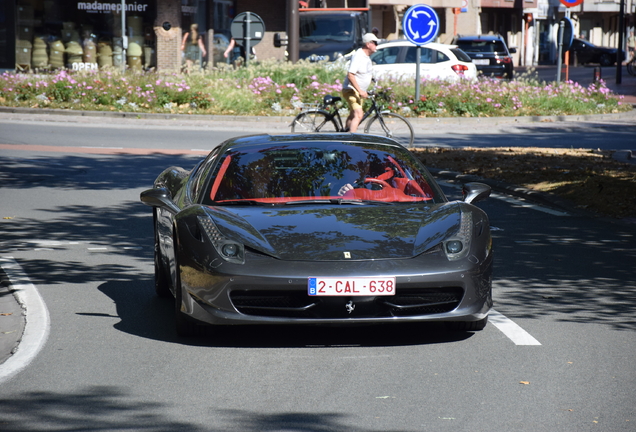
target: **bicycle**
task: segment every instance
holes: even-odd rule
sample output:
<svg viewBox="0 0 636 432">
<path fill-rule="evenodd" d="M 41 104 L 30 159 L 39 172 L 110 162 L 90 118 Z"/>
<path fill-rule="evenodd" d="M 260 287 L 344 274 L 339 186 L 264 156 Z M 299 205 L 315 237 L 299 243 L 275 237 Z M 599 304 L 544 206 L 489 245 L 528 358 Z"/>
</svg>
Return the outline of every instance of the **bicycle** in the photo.
<svg viewBox="0 0 636 432">
<path fill-rule="evenodd" d="M 636 55 L 635 53 L 627 64 L 626 67 L 628 73 L 633 76 L 636 76 Z"/>
<path fill-rule="evenodd" d="M 290 126 L 293 133 L 344 132 L 349 131 L 343 125 L 339 112 L 339 108 L 336 104 L 343 99 L 337 96 L 325 95 L 322 104 L 307 104 L 303 111 L 295 117 Z M 365 125 L 364 133 L 389 137 L 406 147 L 412 147 L 414 140 L 414 131 L 409 121 L 400 115 L 383 110 L 381 105 L 376 102 L 376 93 L 368 92 L 371 106 L 364 114 L 360 124 L 371 118 Z"/>
</svg>

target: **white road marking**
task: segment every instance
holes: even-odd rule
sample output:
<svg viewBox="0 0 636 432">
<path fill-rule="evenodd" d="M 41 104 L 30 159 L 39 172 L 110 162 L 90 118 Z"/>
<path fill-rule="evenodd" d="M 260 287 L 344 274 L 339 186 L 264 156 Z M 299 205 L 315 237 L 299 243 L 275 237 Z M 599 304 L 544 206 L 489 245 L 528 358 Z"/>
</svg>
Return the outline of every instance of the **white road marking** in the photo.
<svg viewBox="0 0 636 432">
<path fill-rule="evenodd" d="M 542 345 L 538 341 L 518 325 L 502 314 L 492 309 L 491 310 L 489 316 L 489 322 L 496 327 L 517 345 Z"/>
<path fill-rule="evenodd" d="M 519 198 L 512 197 L 507 195 L 491 192 L 490 197 L 512 204 L 519 207 L 528 208 L 546 213 L 557 216 L 569 216 L 568 213 L 541 206 L 539 205 L 530 203 L 523 199 Z M 457 189 L 460 189 L 463 185 L 450 183 L 445 181 L 437 181 L 440 185 Z"/>
<path fill-rule="evenodd" d="M 534 204 L 528 202 L 522 199 L 515 198 L 505 195 L 497 193 L 491 193 L 491 197 L 495 198 L 520 207 L 533 209 L 539 211 L 553 215 L 558 216 L 569 216 L 569 214 L 565 212 L 560 211 Z"/>
<path fill-rule="evenodd" d="M 22 337 L 15 353 L 0 365 L 0 383 L 7 380 L 28 366 L 45 344 L 50 331 L 50 321 L 48 309 L 37 289 L 30 281 L 20 266 L 13 257 L 0 257 L 0 265 L 9 279 L 14 293 L 18 301 L 27 312 L 28 316 Z"/>
</svg>

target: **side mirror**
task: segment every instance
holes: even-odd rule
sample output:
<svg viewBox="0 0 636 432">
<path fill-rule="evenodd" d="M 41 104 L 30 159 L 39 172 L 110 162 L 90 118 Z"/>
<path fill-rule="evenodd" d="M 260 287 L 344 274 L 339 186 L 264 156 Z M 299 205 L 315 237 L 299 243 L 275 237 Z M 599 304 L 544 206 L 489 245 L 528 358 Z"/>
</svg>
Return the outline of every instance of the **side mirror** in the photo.
<svg viewBox="0 0 636 432">
<path fill-rule="evenodd" d="M 289 45 L 288 44 L 288 40 L 286 36 L 282 36 L 278 33 L 275 33 L 274 36 L 273 41 L 274 47 L 280 48 L 280 47 Z"/>
<path fill-rule="evenodd" d="M 476 182 L 471 182 L 463 185 L 462 192 L 464 196 L 464 201 L 469 204 L 477 202 L 485 199 L 489 197 L 491 192 L 491 187 L 485 184 Z"/>
<path fill-rule="evenodd" d="M 179 213 L 180 209 L 172 200 L 172 196 L 168 189 L 164 188 L 154 188 L 141 192 L 140 197 L 141 202 L 149 206 L 153 207 L 157 207 L 164 208 L 174 214 Z"/>
<path fill-rule="evenodd" d="M 510 49 L 509 47 L 509 52 L 512 54 L 517 53 L 517 48 L 515 47 L 511 47 Z"/>
</svg>

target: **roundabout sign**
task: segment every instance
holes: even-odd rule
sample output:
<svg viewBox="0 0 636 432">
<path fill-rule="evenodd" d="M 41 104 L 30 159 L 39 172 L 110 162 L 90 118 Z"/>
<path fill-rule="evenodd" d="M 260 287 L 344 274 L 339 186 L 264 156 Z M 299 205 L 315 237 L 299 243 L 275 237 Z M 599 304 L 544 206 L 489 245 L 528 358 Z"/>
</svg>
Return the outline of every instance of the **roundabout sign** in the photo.
<svg viewBox="0 0 636 432">
<path fill-rule="evenodd" d="M 561 5 L 562 4 L 568 8 L 577 6 L 583 3 L 584 0 L 560 0 Z"/>
<path fill-rule="evenodd" d="M 402 25 L 405 37 L 415 45 L 424 45 L 434 40 L 438 36 L 440 25 L 440 21 L 438 15 L 432 7 L 421 4 L 410 7 L 404 15 Z"/>
</svg>

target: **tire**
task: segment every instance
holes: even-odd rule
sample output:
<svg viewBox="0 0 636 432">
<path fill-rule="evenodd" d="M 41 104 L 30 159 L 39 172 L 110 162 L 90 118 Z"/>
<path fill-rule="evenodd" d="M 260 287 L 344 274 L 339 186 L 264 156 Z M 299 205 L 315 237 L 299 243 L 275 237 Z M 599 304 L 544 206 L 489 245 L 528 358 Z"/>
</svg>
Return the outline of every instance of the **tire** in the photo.
<svg viewBox="0 0 636 432">
<path fill-rule="evenodd" d="M 367 124 L 364 131 L 366 133 L 376 135 L 385 136 L 393 139 L 406 147 L 412 147 L 414 140 L 414 133 L 411 124 L 403 117 L 394 113 L 384 113 L 380 116 L 375 115 Z"/>
<path fill-rule="evenodd" d="M 487 316 L 481 320 L 477 321 L 463 321 L 447 322 L 447 327 L 452 330 L 459 331 L 480 331 L 484 329 L 487 324 L 488 320 L 488 316 Z"/>
<path fill-rule="evenodd" d="M 154 263 L 155 289 L 156 295 L 161 298 L 171 297 L 171 293 L 170 288 L 171 286 L 169 274 L 163 264 L 163 260 L 159 244 L 158 230 L 156 224 L 156 215 L 155 217 Z"/>
<path fill-rule="evenodd" d="M 636 59 L 629 62 L 626 67 L 628 73 L 633 76 L 636 76 Z"/>
<path fill-rule="evenodd" d="M 199 326 L 185 314 L 181 310 L 183 300 L 183 296 L 180 278 L 180 274 L 176 251 L 175 252 L 175 265 L 176 269 L 175 292 L 175 329 L 178 336 L 183 337 L 189 337 L 197 335 L 199 332 Z"/>
<path fill-rule="evenodd" d="M 292 133 L 338 132 L 338 127 L 333 119 L 328 120 L 329 113 L 322 110 L 310 110 L 300 114 L 292 121 L 291 128 Z"/>
</svg>

